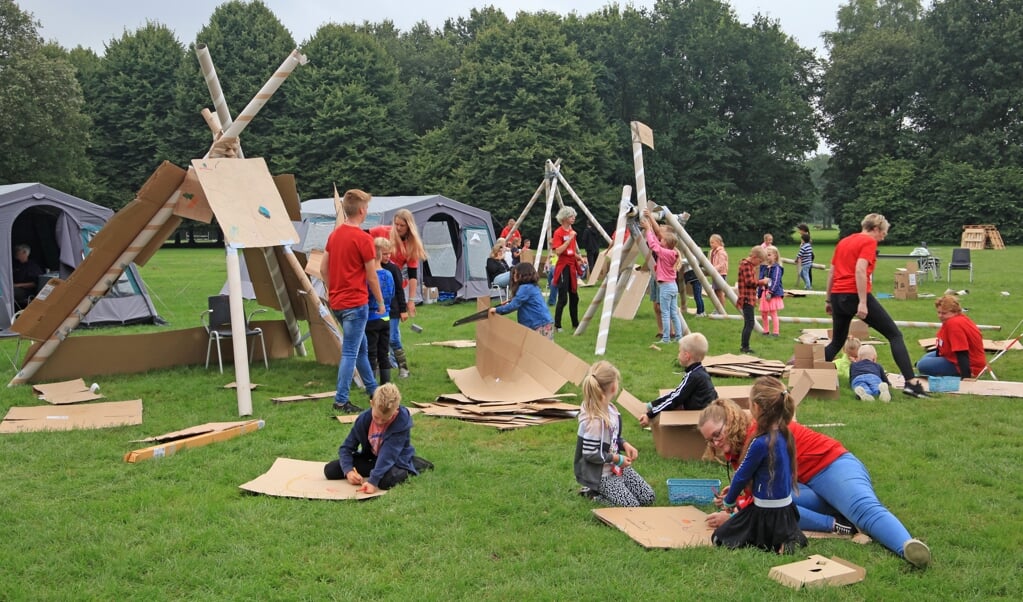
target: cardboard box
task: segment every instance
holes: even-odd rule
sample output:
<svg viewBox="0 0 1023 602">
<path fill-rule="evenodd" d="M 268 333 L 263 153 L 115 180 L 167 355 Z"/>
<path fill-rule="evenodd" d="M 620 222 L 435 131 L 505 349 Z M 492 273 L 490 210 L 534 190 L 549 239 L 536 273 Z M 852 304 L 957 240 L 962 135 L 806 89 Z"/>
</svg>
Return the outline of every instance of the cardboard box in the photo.
<svg viewBox="0 0 1023 602">
<path fill-rule="evenodd" d="M 437 302 L 439 295 L 439 291 L 437 287 L 423 287 L 423 300 L 424 304 L 431 304 Z"/>
<path fill-rule="evenodd" d="M 794 361 L 793 368 L 800 369 L 813 369 L 816 362 L 823 362 L 824 358 L 825 346 L 818 344 L 808 344 L 800 343 L 795 345 L 794 352 Z"/>
<path fill-rule="evenodd" d="M 662 457 L 684 459 L 701 459 L 708 445 L 697 427 L 700 411 L 694 410 L 677 410 L 675 411 L 663 411 L 657 415 L 651 425 L 651 429 L 656 451 Z"/>
<path fill-rule="evenodd" d="M 834 400 L 839 398 L 839 387 L 837 371 L 832 363 L 825 362 L 820 365 L 829 367 L 807 369 L 795 368 L 789 372 L 789 389 L 794 399 L 798 404 L 805 397 Z"/>
<path fill-rule="evenodd" d="M 837 557 L 828 558 L 820 555 L 812 555 L 805 560 L 780 566 L 773 567 L 769 572 L 770 578 L 784 585 L 793 588 L 846 585 L 859 582 L 865 578 L 866 572 L 864 568 Z"/>
<path fill-rule="evenodd" d="M 895 288 L 894 295 L 896 299 L 917 299 L 917 266 L 916 262 L 908 262 L 907 267 L 896 271 L 895 276 Z"/>
<path fill-rule="evenodd" d="M 749 399 L 750 395 L 751 385 L 718 385 L 714 387 L 719 397 L 732 400 L 743 409 L 750 409 L 750 403 Z"/>
</svg>

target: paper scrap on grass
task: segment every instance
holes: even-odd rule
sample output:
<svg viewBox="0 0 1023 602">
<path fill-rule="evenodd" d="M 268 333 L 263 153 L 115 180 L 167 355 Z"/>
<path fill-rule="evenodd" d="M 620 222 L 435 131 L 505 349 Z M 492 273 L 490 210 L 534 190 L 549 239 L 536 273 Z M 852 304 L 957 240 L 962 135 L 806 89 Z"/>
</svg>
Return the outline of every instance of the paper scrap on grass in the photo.
<svg viewBox="0 0 1023 602">
<path fill-rule="evenodd" d="M 126 401 L 55 407 L 49 406 L 11 407 L 0 424 L 0 433 L 16 433 L 21 432 L 83 430 L 109 428 L 118 426 L 142 424 L 142 400 Z"/>
<path fill-rule="evenodd" d="M 460 370 L 448 369 L 448 375 L 462 393 L 475 401 L 525 402 L 550 398 L 567 382 L 581 383 L 589 365 L 539 333 L 503 316 L 494 315 L 477 323 L 476 335 L 477 345 L 475 366 Z"/>
<path fill-rule="evenodd" d="M 667 506 L 669 507 L 609 508 L 594 509 L 593 513 L 606 524 L 616 527 L 645 548 L 687 548 L 713 545 L 710 538 L 714 530 L 706 525 L 707 514 L 693 506 Z"/>
<path fill-rule="evenodd" d="M 453 348 L 476 348 L 476 341 L 472 340 L 448 340 L 446 341 L 437 341 L 425 343 L 418 343 L 415 345 L 424 346 L 437 346 Z"/>
<path fill-rule="evenodd" d="M 93 392 L 83 379 L 80 378 L 62 382 L 32 385 L 33 391 L 38 394 L 38 398 L 55 405 L 70 404 L 101 399 L 103 395 Z"/>
<path fill-rule="evenodd" d="M 266 425 L 263 420 L 252 420 L 229 422 L 212 422 L 165 434 L 132 441 L 137 442 L 156 442 L 160 444 L 128 452 L 123 459 L 129 463 L 134 463 L 148 459 L 168 457 L 184 449 L 199 447 L 227 440 L 262 428 Z"/>
<path fill-rule="evenodd" d="M 358 491 L 359 487 L 344 480 L 327 480 L 323 473 L 325 462 L 319 461 L 307 461 L 285 458 L 277 458 L 269 471 L 250 481 L 239 486 L 243 490 L 272 496 L 311 499 L 343 500 L 348 499 L 367 499 L 386 494 L 387 490 L 380 490 L 376 493 L 369 494 Z"/>
<path fill-rule="evenodd" d="M 238 387 L 237 382 L 230 382 L 222 388 L 229 389 L 237 389 Z M 262 385 L 256 383 L 250 383 L 249 386 L 250 390 L 253 390 Z"/>
</svg>

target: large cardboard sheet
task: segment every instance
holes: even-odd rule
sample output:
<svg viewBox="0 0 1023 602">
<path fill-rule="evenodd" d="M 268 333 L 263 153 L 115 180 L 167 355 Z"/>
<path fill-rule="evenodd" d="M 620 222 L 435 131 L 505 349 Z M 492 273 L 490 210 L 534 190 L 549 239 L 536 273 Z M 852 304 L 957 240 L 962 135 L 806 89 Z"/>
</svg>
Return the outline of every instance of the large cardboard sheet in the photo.
<svg viewBox="0 0 1023 602">
<path fill-rule="evenodd" d="M 228 243 L 241 248 L 281 246 L 298 243 L 298 236 L 289 216 L 280 193 L 263 159 L 259 158 L 249 159 L 226 158 L 220 159 L 207 158 L 193 160 L 192 164 L 212 209 L 222 227 Z"/>
<path fill-rule="evenodd" d="M 82 405 L 54 407 L 50 406 L 11 407 L 0 425 L 0 433 L 12 433 L 46 431 L 57 431 L 97 429 L 128 425 L 137 425 L 142 423 L 142 400 L 133 400 L 129 401 L 110 402 Z"/>
<path fill-rule="evenodd" d="M 651 276 L 651 272 L 647 270 L 632 270 L 623 296 L 618 300 L 614 309 L 613 317 L 626 320 L 631 320 L 635 318 L 642 303 L 648 297 L 647 293 Z"/>
<path fill-rule="evenodd" d="M 325 462 L 305 461 L 286 458 L 277 458 L 269 471 L 250 481 L 239 486 L 243 490 L 251 492 L 280 497 L 338 500 L 351 499 L 367 499 L 385 494 L 387 491 L 381 490 L 373 494 L 358 492 L 359 486 L 353 485 L 344 480 L 326 480 L 323 471 Z"/>
<path fill-rule="evenodd" d="M 1023 382 L 964 379 L 960 381 L 959 391 L 935 393 L 933 395 L 966 395 L 993 396 L 1015 398 L 1023 397 Z M 900 389 L 904 387 L 905 380 L 900 374 L 888 373 L 888 377 L 893 389 Z M 925 390 L 929 391 L 928 382 L 926 378 L 919 379 Z"/>
<path fill-rule="evenodd" d="M 477 323 L 477 339 L 476 366 L 460 370 L 449 369 L 448 374 L 462 393 L 477 401 L 494 401 L 525 402 L 552 397 L 568 380 L 578 385 L 585 375 L 588 365 L 550 340 L 504 316 L 492 316 Z"/>
<path fill-rule="evenodd" d="M 593 513 L 602 521 L 619 529 L 645 548 L 686 548 L 712 545 L 711 538 L 713 531 L 706 523 L 707 514 L 693 506 L 671 506 L 667 507 L 613 508 L 594 509 Z"/>
</svg>

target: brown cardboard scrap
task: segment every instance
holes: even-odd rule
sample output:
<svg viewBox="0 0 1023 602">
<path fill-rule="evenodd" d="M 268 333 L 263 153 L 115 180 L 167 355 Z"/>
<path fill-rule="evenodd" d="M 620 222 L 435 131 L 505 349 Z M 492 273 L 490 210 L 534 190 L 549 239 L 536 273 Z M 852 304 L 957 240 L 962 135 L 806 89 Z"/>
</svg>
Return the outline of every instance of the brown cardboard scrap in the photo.
<svg viewBox="0 0 1023 602">
<path fill-rule="evenodd" d="M 670 507 L 608 508 L 593 509 L 593 513 L 602 521 L 619 529 L 645 548 L 686 548 L 712 545 L 711 536 L 713 531 L 706 523 L 707 514 L 693 506 L 668 506 Z"/>
<path fill-rule="evenodd" d="M 527 402 L 503 402 L 477 403 L 462 394 L 446 394 L 437 397 L 437 401 L 433 403 L 409 402 L 422 410 L 423 415 L 439 417 L 454 418 L 469 422 L 506 429 L 538 425 L 573 418 L 577 415 L 579 408 L 575 405 L 562 402 L 557 399 L 544 399 Z"/>
<path fill-rule="evenodd" d="M 55 405 L 69 404 L 100 399 L 105 397 L 95 392 L 86 384 L 82 378 L 55 383 L 33 385 L 33 391 L 38 394 L 39 399 L 43 400 Z"/>
<path fill-rule="evenodd" d="M 184 180 L 181 185 L 181 197 L 175 205 L 173 211 L 174 215 L 195 220 L 204 223 L 208 223 L 212 221 L 213 212 L 199 182 L 194 168 L 189 167 Z"/>
<path fill-rule="evenodd" d="M 326 462 L 296 460 L 287 458 L 277 458 L 269 471 L 250 481 L 238 486 L 243 490 L 272 496 L 311 499 L 328 499 L 332 500 L 355 499 L 366 499 L 386 494 L 386 489 L 373 494 L 358 492 L 359 487 L 344 480 L 327 480 L 324 476 L 323 469 Z"/>
<path fill-rule="evenodd" d="M 636 316 L 640 306 L 647 297 L 647 292 L 651 276 L 651 272 L 647 270 L 633 270 L 627 276 L 629 280 L 624 293 L 621 298 L 617 300 L 613 313 L 613 317 L 626 320 L 633 320 Z"/>
<path fill-rule="evenodd" d="M 11 407 L 0 424 L 0 433 L 15 433 L 22 432 L 80 430 L 107 428 L 128 425 L 137 425 L 142 423 L 142 400 L 131 400 L 130 401 L 108 402 L 55 408 L 51 406 Z"/>
<path fill-rule="evenodd" d="M 749 409 L 750 401 L 749 401 L 752 385 L 715 385 L 715 390 L 717 391 L 719 398 L 723 398 L 732 400 L 741 407 L 745 409 Z"/>
<path fill-rule="evenodd" d="M 227 384 L 222 388 L 229 389 L 238 389 L 238 383 L 233 381 Z M 250 383 L 249 386 L 250 390 L 253 390 L 257 388 L 262 385 L 256 383 Z"/>
<path fill-rule="evenodd" d="M 784 585 L 793 588 L 845 585 L 860 582 L 865 578 L 866 572 L 864 568 L 837 557 L 828 558 L 820 555 L 811 555 L 805 560 L 773 567 L 769 572 L 770 578 Z"/>
<path fill-rule="evenodd" d="M 806 395 L 822 399 L 839 399 L 839 388 L 837 372 L 832 363 L 831 367 L 826 368 L 800 369 L 792 369 L 789 374 L 789 387 L 792 391 L 802 378 L 807 377 L 811 379 L 811 385 Z M 797 403 L 802 398 L 796 398 Z"/>
<path fill-rule="evenodd" d="M 336 395 L 336 391 L 327 391 L 323 392 L 306 394 L 301 394 L 290 396 L 274 397 L 270 399 L 275 403 L 287 403 L 291 402 L 315 400 L 333 397 Z"/>
<path fill-rule="evenodd" d="M 773 376 L 781 377 L 787 368 L 784 362 L 776 360 L 768 360 L 749 355 L 722 354 L 705 358 L 702 363 L 709 373 L 714 376 L 733 377 L 739 378 L 746 377 Z"/>
<path fill-rule="evenodd" d="M 345 415 L 340 415 L 336 416 L 337 421 L 342 424 L 354 424 L 359 415 L 360 414 L 349 414 Z M 408 408 L 410 415 L 421 414 L 423 411 L 417 407 Z M 409 403 L 415 403 L 414 401 Z"/>
<path fill-rule="evenodd" d="M 226 440 L 263 428 L 265 424 L 263 420 L 248 420 L 246 421 L 209 423 L 141 440 L 137 442 L 159 442 L 161 444 L 128 452 L 123 459 L 130 464 L 145 460 L 170 456 L 183 449 L 199 447 Z"/>
<path fill-rule="evenodd" d="M 417 343 L 417 345 L 425 345 L 446 347 L 453 348 L 474 348 L 477 346 L 475 340 L 449 340 L 447 341 L 437 341 L 425 343 Z"/>
<path fill-rule="evenodd" d="M 617 400 L 619 406 L 638 420 L 642 416 L 646 413 L 646 404 L 634 396 L 628 391 L 622 388 Z"/>
</svg>

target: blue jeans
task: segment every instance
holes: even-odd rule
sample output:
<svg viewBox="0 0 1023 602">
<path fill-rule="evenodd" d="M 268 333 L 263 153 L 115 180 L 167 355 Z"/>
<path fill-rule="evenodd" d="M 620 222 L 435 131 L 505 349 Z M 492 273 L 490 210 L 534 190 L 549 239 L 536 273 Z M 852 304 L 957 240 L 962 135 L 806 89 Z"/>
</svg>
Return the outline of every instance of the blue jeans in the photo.
<svg viewBox="0 0 1023 602">
<path fill-rule="evenodd" d="M 558 295 L 558 288 L 553 285 L 553 270 L 547 270 L 547 280 L 549 293 L 547 303 L 548 306 L 553 306 L 557 303 Z"/>
<path fill-rule="evenodd" d="M 800 512 L 800 526 L 804 529 L 804 520 L 820 524 L 825 520 L 821 515 L 842 516 L 849 520 L 858 530 L 866 534 L 900 556 L 903 556 L 903 544 L 912 537 L 900 521 L 878 500 L 867 469 L 852 453 L 847 452 L 838 458 L 811 479 L 808 484 L 799 484 L 799 495 L 794 497 Z M 830 524 L 824 529 L 813 529 L 830 531 Z"/>
<path fill-rule="evenodd" d="M 797 280 L 797 284 L 800 277 L 803 281 L 805 290 L 811 290 L 812 288 L 811 272 L 812 266 L 808 264 L 800 268 L 799 277 Z"/>
<path fill-rule="evenodd" d="M 957 365 L 938 355 L 936 351 L 931 351 L 926 354 L 920 359 L 916 365 L 917 370 L 923 375 L 934 376 L 952 376 L 959 377 L 960 373 Z"/>
<path fill-rule="evenodd" d="M 861 374 L 852 379 L 851 383 L 851 388 L 862 387 L 869 393 L 874 396 L 880 395 L 879 385 L 883 382 L 881 378 L 875 374 Z"/>
<path fill-rule="evenodd" d="M 662 332 L 663 334 L 662 342 L 669 341 L 671 332 L 675 332 L 677 337 L 681 337 L 682 329 L 678 306 L 678 286 L 676 281 L 658 282 L 658 301 L 660 305 L 661 313 Z"/>
<path fill-rule="evenodd" d="M 502 273 L 495 276 L 493 280 L 493 285 L 498 286 L 502 288 L 508 287 L 510 284 L 511 274 L 510 270 Z"/>
<path fill-rule="evenodd" d="M 372 398 L 377 386 L 368 356 L 368 346 L 365 329 L 368 318 L 368 304 L 342 310 L 332 310 L 342 329 L 341 359 L 339 363 L 337 389 L 334 402 L 340 404 L 349 403 L 349 392 L 352 382 L 354 371 L 357 369 L 366 389 L 367 394 Z"/>
<path fill-rule="evenodd" d="M 702 285 L 698 280 L 695 279 L 685 282 L 691 285 L 697 312 L 697 315 L 705 313 L 705 308 L 704 301 L 702 297 Z"/>
</svg>

